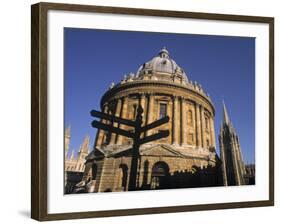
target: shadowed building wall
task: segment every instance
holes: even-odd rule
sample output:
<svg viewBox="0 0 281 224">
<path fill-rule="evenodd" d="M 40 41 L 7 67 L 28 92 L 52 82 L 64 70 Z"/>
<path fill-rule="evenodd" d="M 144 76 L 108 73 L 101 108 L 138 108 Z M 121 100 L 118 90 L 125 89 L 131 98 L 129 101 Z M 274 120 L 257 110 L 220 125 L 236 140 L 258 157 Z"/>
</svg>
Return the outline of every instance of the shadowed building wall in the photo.
<svg viewBox="0 0 281 224">
<path fill-rule="evenodd" d="M 72 193 L 75 189 L 76 184 L 78 184 L 82 179 L 85 168 L 86 157 L 89 153 L 90 144 L 90 140 L 89 136 L 86 136 L 83 141 L 75 158 L 74 150 L 73 149 L 70 156 L 69 153 L 69 148 L 71 137 L 70 127 L 68 127 L 65 131 L 65 138 L 64 136 L 65 144 L 65 159 L 64 163 L 65 181 L 65 193 L 67 194 Z"/>
</svg>

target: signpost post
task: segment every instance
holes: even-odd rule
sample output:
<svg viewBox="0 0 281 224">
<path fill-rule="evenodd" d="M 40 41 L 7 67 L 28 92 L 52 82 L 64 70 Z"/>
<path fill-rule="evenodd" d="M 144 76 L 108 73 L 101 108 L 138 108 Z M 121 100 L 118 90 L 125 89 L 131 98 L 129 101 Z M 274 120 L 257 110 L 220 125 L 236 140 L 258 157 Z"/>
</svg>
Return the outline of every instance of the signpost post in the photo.
<svg viewBox="0 0 281 224">
<path fill-rule="evenodd" d="M 110 121 L 113 123 L 114 122 L 128 126 L 134 127 L 134 131 L 132 132 L 116 127 L 112 125 L 105 124 L 100 121 L 95 120 L 91 123 L 94 128 L 101 129 L 107 131 L 133 139 L 133 144 L 132 153 L 130 174 L 129 181 L 129 191 L 136 190 L 136 184 L 138 165 L 139 155 L 139 151 L 140 145 L 160 139 L 164 138 L 169 136 L 169 130 L 160 131 L 155 134 L 141 138 L 142 133 L 162 125 L 169 122 L 169 118 L 167 115 L 163 118 L 146 125 L 147 126 L 142 126 L 142 117 L 143 109 L 140 105 L 137 109 L 137 113 L 136 118 L 134 121 L 122 118 L 107 114 L 94 110 L 91 111 L 91 116 Z"/>
</svg>

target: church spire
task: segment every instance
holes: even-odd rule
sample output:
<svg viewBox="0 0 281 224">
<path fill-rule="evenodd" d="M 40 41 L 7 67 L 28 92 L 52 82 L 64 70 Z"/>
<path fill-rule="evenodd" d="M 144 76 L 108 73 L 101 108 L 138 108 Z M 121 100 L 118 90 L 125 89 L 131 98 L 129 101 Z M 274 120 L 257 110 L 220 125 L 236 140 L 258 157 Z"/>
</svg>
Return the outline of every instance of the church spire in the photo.
<svg viewBox="0 0 281 224">
<path fill-rule="evenodd" d="M 64 135 L 65 139 L 65 156 L 67 159 L 69 149 L 70 141 L 70 133 L 71 135 L 70 130 L 70 126 L 68 126 L 65 130 L 65 137 Z"/>
<path fill-rule="evenodd" d="M 240 145 L 238 136 L 230 121 L 224 101 L 223 102 L 223 118 L 222 125 L 220 131 L 219 137 L 220 151 L 222 165 L 223 183 L 225 186 L 240 185 L 244 185 L 245 183 L 244 177 L 245 173 L 245 167 L 243 159 Z"/>
<path fill-rule="evenodd" d="M 226 107 L 224 101 L 223 102 L 223 114 L 224 120 L 222 121 L 226 124 L 229 124 L 229 118 Z"/>
<path fill-rule="evenodd" d="M 65 135 L 66 137 L 70 137 L 71 128 L 70 124 L 66 129 L 65 131 Z"/>
<path fill-rule="evenodd" d="M 70 159 L 70 160 L 74 160 L 74 150 L 73 148 L 72 153 Z"/>
<path fill-rule="evenodd" d="M 88 154 L 89 152 L 89 147 L 90 139 L 89 135 L 86 135 L 84 139 L 82 144 L 81 144 L 79 152 L 86 153 Z"/>
</svg>

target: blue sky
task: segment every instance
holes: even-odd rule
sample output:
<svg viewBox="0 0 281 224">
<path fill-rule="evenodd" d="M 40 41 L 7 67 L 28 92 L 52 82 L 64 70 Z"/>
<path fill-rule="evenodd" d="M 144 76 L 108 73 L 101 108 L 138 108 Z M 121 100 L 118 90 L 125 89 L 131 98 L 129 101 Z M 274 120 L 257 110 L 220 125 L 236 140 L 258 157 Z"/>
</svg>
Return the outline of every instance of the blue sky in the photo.
<svg viewBox="0 0 281 224">
<path fill-rule="evenodd" d="M 170 57 L 174 59 L 178 65 L 184 69 L 189 79 L 200 83 L 205 91 L 209 93 L 216 109 L 215 122 L 215 132 L 218 152 L 219 147 L 217 138 L 222 117 L 222 100 L 224 100 L 228 110 L 229 116 L 240 138 L 241 147 L 245 162 L 253 163 L 255 159 L 255 39 L 250 37 L 211 36 L 205 35 L 174 34 L 162 33 L 116 31 L 88 29 L 64 28 L 64 63 L 65 70 L 64 74 L 65 80 L 65 127 L 71 125 L 71 136 L 70 149 L 78 150 L 86 134 L 90 135 L 91 144 L 94 144 L 96 130 L 90 126 L 93 119 L 89 114 L 92 109 L 100 109 L 99 105 L 101 97 L 112 82 L 118 83 L 126 73 L 136 72 L 140 65 L 148 61 L 153 57 L 157 55 L 160 49 L 165 45 L 170 53 Z"/>
</svg>

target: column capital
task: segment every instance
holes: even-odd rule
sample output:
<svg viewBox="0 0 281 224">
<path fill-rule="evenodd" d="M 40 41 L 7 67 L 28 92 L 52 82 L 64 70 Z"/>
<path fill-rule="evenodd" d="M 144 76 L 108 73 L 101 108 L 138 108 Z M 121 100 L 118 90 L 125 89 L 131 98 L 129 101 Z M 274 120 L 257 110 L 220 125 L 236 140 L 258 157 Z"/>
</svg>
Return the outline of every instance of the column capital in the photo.
<svg viewBox="0 0 281 224">
<path fill-rule="evenodd" d="M 195 101 L 195 106 L 199 108 L 202 108 L 204 106 L 202 104 Z"/>
<path fill-rule="evenodd" d="M 146 95 L 149 96 L 155 96 L 157 94 L 155 92 L 151 92 L 150 91 L 146 92 Z"/>
<path fill-rule="evenodd" d="M 185 99 L 183 96 L 178 96 L 178 99 L 182 101 L 182 102 L 186 100 Z"/>
<path fill-rule="evenodd" d="M 123 101 L 123 97 L 120 97 L 116 98 L 117 103 L 119 103 Z"/>
<path fill-rule="evenodd" d="M 147 97 L 148 98 L 154 94 L 151 92 L 146 92 L 144 93 L 145 97 Z"/>
<path fill-rule="evenodd" d="M 127 100 L 129 97 L 129 95 L 124 95 L 121 97 L 123 101 Z"/>
<path fill-rule="evenodd" d="M 143 97 L 147 94 L 144 92 L 139 92 L 138 95 L 139 97 Z"/>
</svg>

